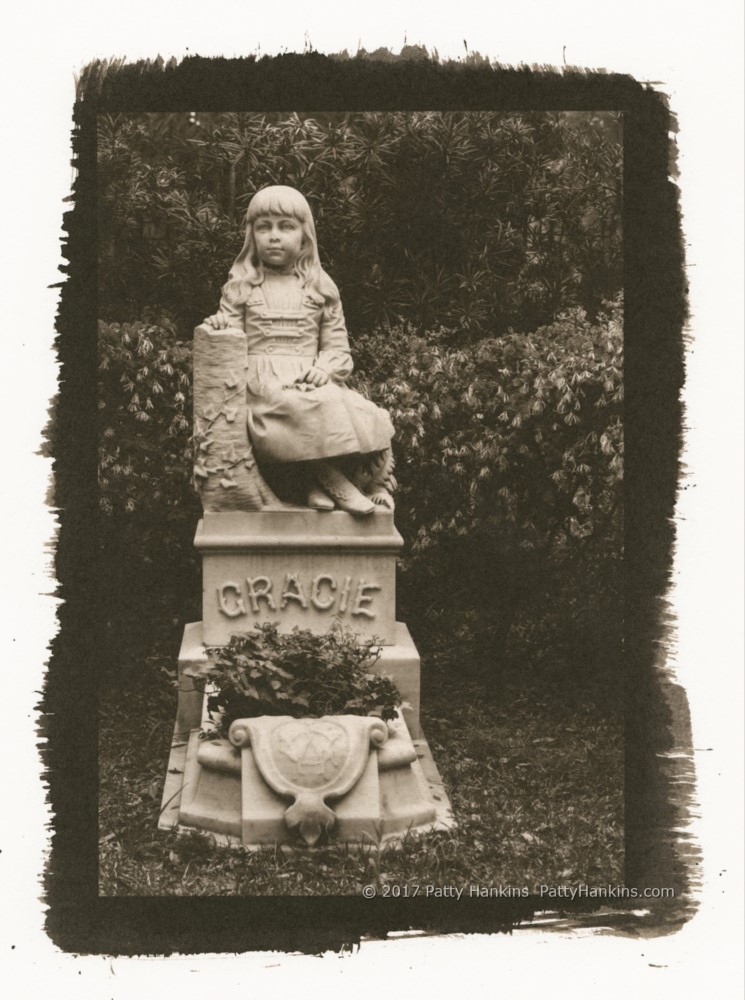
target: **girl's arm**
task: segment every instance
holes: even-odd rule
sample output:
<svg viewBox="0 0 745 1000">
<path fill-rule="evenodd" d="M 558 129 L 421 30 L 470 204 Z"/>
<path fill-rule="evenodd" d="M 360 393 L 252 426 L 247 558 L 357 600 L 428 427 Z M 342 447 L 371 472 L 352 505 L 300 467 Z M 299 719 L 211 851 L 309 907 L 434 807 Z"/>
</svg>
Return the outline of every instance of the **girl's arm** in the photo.
<svg viewBox="0 0 745 1000">
<path fill-rule="evenodd" d="M 353 365 L 341 303 L 338 299 L 334 304 L 324 306 L 319 333 L 319 348 L 314 367 L 326 373 L 337 382 L 343 382 L 347 380 L 353 369 Z"/>
<path fill-rule="evenodd" d="M 240 330 L 244 330 L 244 305 L 235 305 L 229 302 L 223 294 L 220 300 L 219 308 L 217 313 L 206 318 L 204 322 L 215 329 L 236 328 Z"/>
</svg>

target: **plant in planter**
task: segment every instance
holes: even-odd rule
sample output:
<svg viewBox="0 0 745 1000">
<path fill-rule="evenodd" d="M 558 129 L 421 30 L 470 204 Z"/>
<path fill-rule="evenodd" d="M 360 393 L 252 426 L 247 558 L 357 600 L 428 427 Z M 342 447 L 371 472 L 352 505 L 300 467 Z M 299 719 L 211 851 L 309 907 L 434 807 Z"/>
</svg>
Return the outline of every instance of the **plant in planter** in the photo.
<svg viewBox="0 0 745 1000">
<path fill-rule="evenodd" d="M 376 715 L 385 721 L 394 719 L 401 704 L 400 694 L 391 679 L 371 671 L 381 652 L 374 640 L 360 641 L 354 633 L 335 627 L 325 634 L 317 635 L 307 630 L 294 629 L 290 634 L 280 634 L 275 623 L 256 624 L 252 632 L 232 636 L 228 645 L 207 649 L 212 662 L 204 679 L 218 690 L 208 696 L 207 708 L 221 735 L 227 736 L 231 723 L 238 719 L 270 715 L 306 718 L 334 715 Z"/>
</svg>

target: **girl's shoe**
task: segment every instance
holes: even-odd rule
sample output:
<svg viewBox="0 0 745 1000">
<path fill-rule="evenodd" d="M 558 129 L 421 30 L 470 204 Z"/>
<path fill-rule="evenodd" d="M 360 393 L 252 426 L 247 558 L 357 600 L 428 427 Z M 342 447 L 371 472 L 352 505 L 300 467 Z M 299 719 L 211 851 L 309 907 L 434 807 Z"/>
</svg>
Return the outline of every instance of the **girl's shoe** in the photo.
<svg viewBox="0 0 745 1000">
<path fill-rule="evenodd" d="M 375 509 L 375 504 L 361 493 L 339 470 L 329 463 L 323 462 L 318 464 L 314 471 L 317 479 L 323 489 L 333 500 L 340 509 L 356 516 L 366 516 L 373 513 Z"/>
<path fill-rule="evenodd" d="M 336 506 L 333 500 L 317 487 L 312 487 L 307 494 L 307 505 L 314 510 L 323 511 L 333 510 Z"/>
</svg>

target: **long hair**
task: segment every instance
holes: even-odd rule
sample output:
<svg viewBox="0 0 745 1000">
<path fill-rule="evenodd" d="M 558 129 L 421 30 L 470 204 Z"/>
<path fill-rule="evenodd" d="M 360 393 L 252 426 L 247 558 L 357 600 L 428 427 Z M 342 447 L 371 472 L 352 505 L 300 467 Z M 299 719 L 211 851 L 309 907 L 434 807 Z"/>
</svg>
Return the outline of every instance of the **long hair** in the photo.
<svg viewBox="0 0 745 1000">
<path fill-rule="evenodd" d="M 259 190 L 250 201 L 246 215 L 244 244 L 229 273 L 228 280 L 222 290 L 225 298 L 233 305 L 245 303 L 253 287 L 262 283 L 264 279 L 264 267 L 258 256 L 253 231 L 253 222 L 261 215 L 284 215 L 296 218 L 301 225 L 303 236 L 301 251 L 294 265 L 293 271 L 299 278 L 307 294 L 320 304 L 331 305 L 340 300 L 337 287 L 321 266 L 318 252 L 316 232 L 311 210 L 305 197 L 294 188 L 282 185 L 273 185 Z"/>
</svg>

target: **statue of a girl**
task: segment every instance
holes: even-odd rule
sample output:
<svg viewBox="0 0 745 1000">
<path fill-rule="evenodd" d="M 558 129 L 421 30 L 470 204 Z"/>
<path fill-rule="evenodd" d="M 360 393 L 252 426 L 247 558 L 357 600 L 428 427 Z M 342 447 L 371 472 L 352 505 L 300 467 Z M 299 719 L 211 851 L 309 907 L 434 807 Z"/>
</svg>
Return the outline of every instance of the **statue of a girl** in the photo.
<svg viewBox="0 0 745 1000">
<path fill-rule="evenodd" d="M 225 284 L 218 312 L 204 321 L 213 330 L 236 328 L 246 333 L 247 349 L 246 386 L 249 440 L 261 469 L 269 476 L 273 467 L 291 466 L 302 472 L 307 505 L 319 510 L 341 509 L 356 515 L 370 515 L 378 505 L 392 510 L 393 477 L 390 444 L 394 429 L 386 412 L 344 385 L 353 367 L 338 288 L 320 265 L 314 224 L 308 202 L 297 190 L 286 186 L 270 186 L 257 192 L 247 210 L 245 241 Z"/>
</svg>

